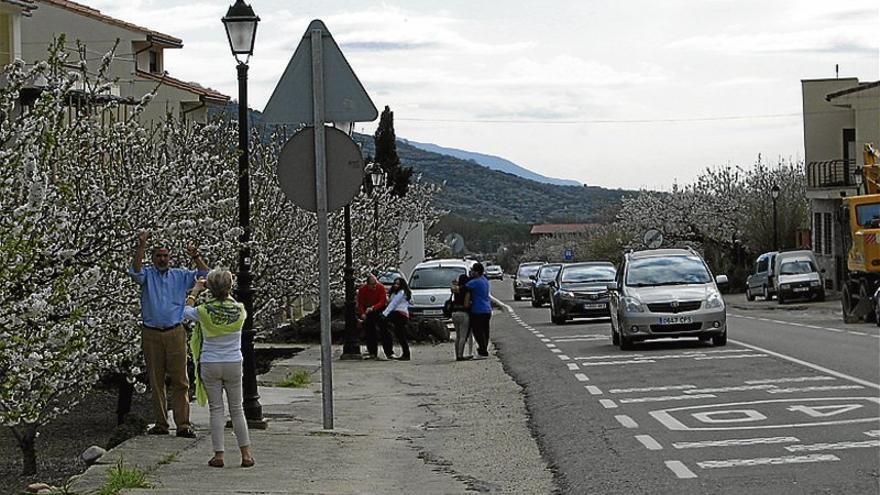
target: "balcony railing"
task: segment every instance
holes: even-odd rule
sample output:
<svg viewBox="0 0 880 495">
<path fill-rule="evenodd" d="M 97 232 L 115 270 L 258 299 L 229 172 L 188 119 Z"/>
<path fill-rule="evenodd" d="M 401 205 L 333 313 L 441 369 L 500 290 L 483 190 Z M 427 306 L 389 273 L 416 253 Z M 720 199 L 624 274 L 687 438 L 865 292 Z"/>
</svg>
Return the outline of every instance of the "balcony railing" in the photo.
<svg viewBox="0 0 880 495">
<path fill-rule="evenodd" d="M 811 162 L 806 165 L 807 183 L 807 187 L 811 189 L 822 188 L 842 188 L 857 187 L 861 182 L 861 177 L 854 160 L 839 159 L 835 160 Z"/>
</svg>

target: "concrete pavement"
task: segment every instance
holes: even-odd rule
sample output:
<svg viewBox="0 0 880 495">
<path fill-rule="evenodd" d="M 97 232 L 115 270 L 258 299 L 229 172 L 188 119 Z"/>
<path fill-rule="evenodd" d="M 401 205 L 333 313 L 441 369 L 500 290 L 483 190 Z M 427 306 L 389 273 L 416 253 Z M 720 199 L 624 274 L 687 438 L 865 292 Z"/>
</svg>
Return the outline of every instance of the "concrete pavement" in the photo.
<svg viewBox="0 0 880 495">
<path fill-rule="evenodd" d="M 127 491 L 131 494 L 236 493 L 281 493 L 330 494 L 367 493 L 461 493 L 474 492 L 539 494 L 556 492 L 553 476 L 529 431 L 521 388 L 506 374 L 495 354 L 487 360 L 454 362 L 452 344 L 416 345 L 410 362 L 382 361 L 339 361 L 336 348 L 333 365 L 336 430 L 322 431 L 320 347 L 311 347 L 289 359 L 275 363 L 271 371 L 259 377 L 263 414 L 270 422 L 267 430 L 251 430 L 256 467 L 249 469 L 238 468 L 240 460 L 232 430 L 227 428 L 225 469 L 206 466 L 212 454 L 207 408 L 193 407 L 193 419 L 199 436 L 196 440 L 142 436 L 131 439 L 110 452 L 74 482 L 73 489 L 81 493 L 101 486 L 109 469 L 119 460 L 146 470 L 153 488 Z M 270 387 L 298 368 L 308 370 L 314 382 L 304 389 Z"/>
</svg>

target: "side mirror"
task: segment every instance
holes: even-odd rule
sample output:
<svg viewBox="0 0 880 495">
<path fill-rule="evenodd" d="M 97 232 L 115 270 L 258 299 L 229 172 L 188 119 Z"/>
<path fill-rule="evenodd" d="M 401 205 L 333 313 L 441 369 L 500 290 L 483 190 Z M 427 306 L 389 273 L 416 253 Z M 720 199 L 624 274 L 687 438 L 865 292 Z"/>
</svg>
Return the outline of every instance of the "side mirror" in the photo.
<svg viewBox="0 0 880 495">
<path fill-rule="evenodd" d="M 606 284 L 606 287 L 608 291 L 618 291 L 619 287 L 617 282 L 610 282 Z"/>
<path fill-rule="evenodd" d="M 715 278 L 717 286 L 724 286 L 728 285 L 729 281 L 727 276 L 725 275 L 719 275 Z"/>
</svg>

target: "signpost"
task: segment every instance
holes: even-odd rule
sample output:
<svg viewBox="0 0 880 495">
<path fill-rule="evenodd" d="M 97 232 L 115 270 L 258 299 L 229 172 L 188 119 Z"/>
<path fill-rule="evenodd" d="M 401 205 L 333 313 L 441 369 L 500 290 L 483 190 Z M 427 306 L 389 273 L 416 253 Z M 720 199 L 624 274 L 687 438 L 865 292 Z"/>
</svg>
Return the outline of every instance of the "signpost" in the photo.
<svg viewBox="0 0 880 495">
<path fill-rule="evenodd" d="M 574 260 L 574 253 L 572 248 L 565 248 L 564 253 L 564 261 L 566 262 L 570 262 Z"/>
<path fill-rule="evenodd" d="M 350 122 L 373 121 L 379 116 L 377 110 L 342 54 L 323 22 L 314 19 L 310 24 L 264 110 L 266 122 L 277 124 L 311 124 L 311 129 L 298 133 L 286 144 L 279 159 L 279 180 L 286 195 L 295 203 L 317 213 L 318 233 L 323 415 L 323 429 L 333 429 L 332 371 L 332 344 L 330 324 L 328 211 L 347 204 L 358 191 L 350 185 L 356 182 L 359 188 L 363 167 L 359 152 L 354 156 L 351 147 L 357 148 L 348 136 L 325 127 L 326 122 Z M 300 154 L 308 145 L 311 140 L 313 144 L 314 174 L 297 174 L 303 168 Z M 300 187 L 308 178 L 313 178 L 314 190 L 314 206 L 311 194 L 304 194 Z M 332 171 L 332 181 L 328 182 Z M 331 172 L 327 167 L 329 161 Z"/>
</svg>

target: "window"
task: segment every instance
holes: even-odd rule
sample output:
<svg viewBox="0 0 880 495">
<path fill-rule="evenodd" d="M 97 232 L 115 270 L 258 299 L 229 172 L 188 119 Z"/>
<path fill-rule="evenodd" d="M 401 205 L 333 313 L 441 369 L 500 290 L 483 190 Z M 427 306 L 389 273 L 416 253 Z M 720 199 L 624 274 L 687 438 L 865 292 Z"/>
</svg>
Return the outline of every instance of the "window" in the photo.
<svg viewBox="0 0 880 495">
<path fill-rule="evenodd" d="M 0 67 L 4 66 L 12 62 L 13 58 L 12 49 L 12 17 L 8 14 L 0 12 Z"/>
<path fill-rule="evenodd" d="M 758 261 L 756 269 L 756 273 L 760 273 L 767 272 L 768 270 L 768 258 L 763 258 Z"/>
<path fill-rule="evenodd" d="M 452 283 L 458 280 L 459 275 L 466 274 L 466 268 L 462 267 L 434 267 L 430 268 L 421 268 L 417 269 L 413 272 L 410 284 L 410 289 L 426 289 L 451 288 Z"/>
<path fill-rule="evenodd" d="M 159 66 L 159 59 L 158 52 L 153 50 L 149 50 L 149 73 L 160 73 Z"/>
<path fill-rule="evenodd" d="M 827 212 L 823 214 L 824 222 L 823 235 L 824 253 L 828 255 L 832 255 L 834 250 L 833 249 L 833 240 L 832 235 L 833 231 L 832 214 Z"/>
<path fill-rule="evenodd" d="M 815 253 L 820 255 L 824 253 L 823 252 L 822 221 L 823 217 L 822 213 L 814 213 L 813 226 L 813 249 Z"/>
<path fill-rule="evenodd" d="M 561 282 L 576 283 L 603 282 L 610 282 L 614 281 L 616 273 L 612 266 L 596 265 L 591 265 L 579 266 L 575 265 L 562 269 Z"/>
<path fill-rule="evenodd" d="M 627 269 L 626 286 L 646 286 L 679 285 L 698 284 L 709 284 L 712 279 L 702 259 L 694 256 L 673 256 L 663 257 L 657 256 L 633 260 Z"/>
</svg>

